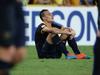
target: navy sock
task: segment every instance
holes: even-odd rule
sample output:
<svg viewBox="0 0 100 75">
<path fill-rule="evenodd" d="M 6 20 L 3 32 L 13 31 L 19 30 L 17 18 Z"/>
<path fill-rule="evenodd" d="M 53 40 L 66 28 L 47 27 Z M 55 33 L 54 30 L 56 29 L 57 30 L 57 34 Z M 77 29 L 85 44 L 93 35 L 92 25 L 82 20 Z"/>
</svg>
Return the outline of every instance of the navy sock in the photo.
<svg viewBox="0 0 100 75">
<path fill-rule="evenodd" d="M 14 67 L 16 65 L 14 64 L 5 62 L 0 60 L 0 69 L 10 69 Z"/>
<path fill-rule="evenodd" d="M 94 66 L 93 75 L 100 75 L 100 37 L 97 37 L 96 40 L 96 42 L 94 46 Z"/>
<path fill-rule="evenodd" d="M 0 75 L 9 75 L 9 71 L 11 66 L 12 65 L 8 63 L 0 60 Z"/>
<path fill-rule="evenodd" d="M 3 61 L 0 61 L 0 69 L 9 69 L 10 65 L 7 63 Z"/>
<path fill-rule="evenodd" d="M 77 45 L 76 41 L 73 37 L 73 39 L 69 40 L 71 39 L 68 39 L 68 43 L 70 47 L 71 47 L 75 54 L 80 54 L 80 52 Z"/>
</svg>

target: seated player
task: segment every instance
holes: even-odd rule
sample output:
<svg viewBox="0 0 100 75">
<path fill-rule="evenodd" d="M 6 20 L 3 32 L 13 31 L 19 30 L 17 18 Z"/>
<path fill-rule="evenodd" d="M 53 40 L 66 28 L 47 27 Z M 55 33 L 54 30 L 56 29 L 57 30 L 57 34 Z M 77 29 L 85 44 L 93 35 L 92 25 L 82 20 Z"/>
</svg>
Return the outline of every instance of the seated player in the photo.
<svg viewBox="0 0 100 75">
<path fill-rule="evenodd" d="M 35 35 L 35 41 L 36 47 L 38 54 L 39 58 L 60 58 L 62 53 L 64 54 L 67 59 L 86 59 L 87 57 L 85 54 L 80 52 L 78 48 L 77 44 L 74 38 L 75 34 L 75 31 L 74 30 L 70 28 L 66 28 L 57 24 L 54 22 L 53 23 L 53 18 L 52 14 L 47 10 L 45 9 L 40 12 L 40 17 L 43 22 L 43 23 L 40 24 L 37 29 Z M 67 39 L 69 44 L 73 50 L 75 54 L 75 55 L 70 54 L 67 50 L 66 45 L 65 47 L 66 43 Z M 61 36 L 58 35 L 61 34 Z"/>
</svg>

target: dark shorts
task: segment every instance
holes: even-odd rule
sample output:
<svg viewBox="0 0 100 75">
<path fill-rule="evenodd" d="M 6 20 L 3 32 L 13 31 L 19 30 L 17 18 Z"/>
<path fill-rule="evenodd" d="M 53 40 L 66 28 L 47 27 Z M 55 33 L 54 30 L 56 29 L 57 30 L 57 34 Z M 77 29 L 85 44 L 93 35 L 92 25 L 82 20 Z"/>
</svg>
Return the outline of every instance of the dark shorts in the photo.
<svg viewBox="0 0 100 75">
<path fill-rule="evenodd" d="M 37 53 L 39 58 L 61 58 L 62 53 L 60 49 L 59 51 L 59 47 L 58 49 L 57 46 L 49 44 L 50 43 L 44 42 L 46 43 L 42 45 L 44 46 L 40 47 L 40 45 L 36 45 Z"/>
<path fill-rule="evenodd" d="M 21 3 L 17 3 L 16 6 L 16 15 L 15 13 L 16 17 L 16 34 L 14 40 L 15 40 L 14 44 L 18 47 L 23 46 L 25 46 L 25 25 L 24 16 L 22 8 L 22 4 Z"/>
<path fill-rule="evenodd" d="M 20 5 L 9 5 L 7 6 L 3 7 L 5 8 L 1 7 L 3 8 L 0 7 L 0 46 L 5 46 L 3 47 L 7 46 L 7 47 L 11 45 L 14 45 L 20 47 L 20 46 L 24 46 L 25 44 L 25 27 L 23 13 L 21 6 L 22 5 L 18 6 Z"/>
<path fill-rule="evenodd" d="M 41 43 L 36 44 L 36 47 L 39 59 L 40 58 L 61 58 L 62 52 L 62 51 L 58 49 L 60 48 L 56 45 L 59 43 L 59 40 L 56 39 L 60 37 L 57 36 L 53 38 L 54 42 L 54 44 L 50 44 L 46 41 L 45 40 L 44 44 L 41 45 Z"/>
</svg>

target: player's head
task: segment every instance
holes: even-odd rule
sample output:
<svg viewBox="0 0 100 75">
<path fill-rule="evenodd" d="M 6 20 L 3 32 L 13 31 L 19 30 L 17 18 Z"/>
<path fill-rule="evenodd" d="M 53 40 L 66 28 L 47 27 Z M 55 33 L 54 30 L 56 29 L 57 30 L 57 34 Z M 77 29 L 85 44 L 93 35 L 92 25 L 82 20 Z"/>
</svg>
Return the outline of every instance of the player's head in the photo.
<svg viewBox="0 0 100 75">
<path fill-rule="evenodd" d="M 52 22 L 53 20 L 53 16 L 47 9 L 43 9 L 40 13 L 40 19 L 43 21 Z"/>
</svg>

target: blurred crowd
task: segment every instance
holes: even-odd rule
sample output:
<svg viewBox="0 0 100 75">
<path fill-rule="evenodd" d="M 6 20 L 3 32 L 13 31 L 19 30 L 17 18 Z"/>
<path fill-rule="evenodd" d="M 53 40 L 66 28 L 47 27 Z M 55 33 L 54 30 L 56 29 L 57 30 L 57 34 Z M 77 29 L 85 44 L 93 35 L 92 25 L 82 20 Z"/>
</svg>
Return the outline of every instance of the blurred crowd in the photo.
<svg viewBox="0 0 100 75">
<path fill-rule="evenodd" d="M 96 0 L 23 0 L 24 5 L 30 4 L 31 5 L 48 5 L 61 6 L 79 6 L 80 5 L 91 6 L 96 4 L 95 1 Z"/>
</svg>

